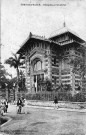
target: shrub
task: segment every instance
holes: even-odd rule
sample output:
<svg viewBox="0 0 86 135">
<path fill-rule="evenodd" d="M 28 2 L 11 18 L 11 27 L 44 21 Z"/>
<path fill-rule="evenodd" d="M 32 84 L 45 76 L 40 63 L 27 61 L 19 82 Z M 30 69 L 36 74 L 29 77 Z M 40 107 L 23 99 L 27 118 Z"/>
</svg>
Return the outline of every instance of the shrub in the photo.
<svg viewBox="0 0 86 135">
<path fill-rule="evenodd" d="M 71 101 L 72 99 L 72 94 L 68 91 L 69 92 L 63 91 L 59 91 L 58 94 L 58 100 L 65 101 Z"/>
<path fill-rule="evenodd" d="M 85 95 L 82 93 L 77 93 L 77 94 L 73 96 L 73 102 L 85 102 L 86 100 Z"/>
<path fill-rule="evenodd" d="M 51 81 L 47 78 L 46 79 L 44 82 L 46 91 L 52 91 L 52 85 Z"/>
</svg>

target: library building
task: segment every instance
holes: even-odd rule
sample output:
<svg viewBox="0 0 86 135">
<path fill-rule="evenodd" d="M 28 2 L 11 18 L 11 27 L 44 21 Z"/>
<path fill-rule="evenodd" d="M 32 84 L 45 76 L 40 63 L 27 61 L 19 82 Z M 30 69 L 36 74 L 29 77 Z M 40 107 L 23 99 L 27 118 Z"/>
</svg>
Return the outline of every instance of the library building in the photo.
<svg viewBox="0 0 86 135">
<path fill-rule="evenodd" d="M 36 93 L 40 91 L 43 91 L 43 85 L 41 85 L 40 81 L 43 83 L 46 78 L 50 80 L 52 84 L 53 88 L 58 88 L 61 84 L 65 85 L 66 84 L 70 85 L 73 91 L 76 91 L 78 87 L 78 86 L 82 87 L 82 79 L 79 73 L 78 72 L 74 73 L 73 72 L 73 65 L 70 64 L 70 59 L 73 58 L 78 58 L 82 60 L 80 61 L 84 60 L 84 65 L 85 63 L 86 54 L 85 49 L 85 41 L 82 39 L 74 32 L 69 29 L 64 25 L 64 27 L 58 30 L 57 29 L 57 33 L 55 33 L 51 36 L 48 38 L 46 38 L 42 36 L 35 35 L 30 32 L 29 36 L 17 52 L 21 57 L 21 58 L 25 59 L 25 66 L 26 86 L 28 90 L 28 93 Z"/>
</svg>

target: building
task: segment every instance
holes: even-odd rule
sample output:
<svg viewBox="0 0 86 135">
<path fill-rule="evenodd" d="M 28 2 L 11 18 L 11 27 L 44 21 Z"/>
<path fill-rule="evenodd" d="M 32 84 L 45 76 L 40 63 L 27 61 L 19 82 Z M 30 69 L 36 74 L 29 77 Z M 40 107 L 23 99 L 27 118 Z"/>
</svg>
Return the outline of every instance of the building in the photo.
<svg viewBox="0 0 86 135">
<path fill-rule="evenodd" d="M 77 86 L 82 86 L 82 79 L 79 74 L 80 73 L 75 73 L 75 74 L 72 72 L 73 66 L 71 66 L 70 61 L 71 58 L 75 58 L 76 57 L 82 60 L 86 60 L 84 58 L 86 57 L 85 54 L 85 45 L 84 47 L 85 41 L 82 39 L 76 34 L 70 30 L 64 25 L 64 26 L 62 29 L 58 30 L 56 34 L 47 39 L 44 37 L 38 36 L 31 33 L 30 34 L 28 38 L 18 51 L 17 53 L 20 54 L 21 58 L 23 58 L 25 59 L 26 71 L 26 86 L 28 90 L 28 93 L 32 93 L 40 91 L 44 90 L 43 89 L 42 85 L 40 85 L 40 79 L 43 83 L 43 79 L 44 81 L 47 77 L 50 81 L 51 80 L 53 87 L 56 88 L 60 85 L 63 84 L 63 85 L 67 84 L 71 85 L 73 92 L 79 87 Z"/>
</svg>

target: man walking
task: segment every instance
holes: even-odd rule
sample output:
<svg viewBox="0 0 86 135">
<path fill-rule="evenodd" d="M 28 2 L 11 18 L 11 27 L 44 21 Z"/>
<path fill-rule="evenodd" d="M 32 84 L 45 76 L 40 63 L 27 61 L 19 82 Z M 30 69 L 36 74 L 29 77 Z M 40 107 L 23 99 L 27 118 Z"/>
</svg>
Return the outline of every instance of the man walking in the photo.
<svg viewBox="0 0 86 135">
<path fill-rule="evenodd" d="M 19 98 L 17 102 L 18 110 L 18 112 L 16 113 L 21 113 L 22 106 L 22 102 L 20 98 Z"/>
<path fill-rule="evenodd" d="M 4 102 L 5 107 L 5 111 L 7 114 L 8 104 L 7 98 Z"/>
<path fill-rule="evenodd" d="M 58 104 L 57 106 L 58 102 L 58 99 L 55 95 L 54 101 L 55 105 L 55 108 L 59 109 L 58 108 Z"/>
<path fill-rule="evenodd" d="M 27 101 L 28 100 L 24 99 L 24 113 L 27 114 Z"/>
</svg>

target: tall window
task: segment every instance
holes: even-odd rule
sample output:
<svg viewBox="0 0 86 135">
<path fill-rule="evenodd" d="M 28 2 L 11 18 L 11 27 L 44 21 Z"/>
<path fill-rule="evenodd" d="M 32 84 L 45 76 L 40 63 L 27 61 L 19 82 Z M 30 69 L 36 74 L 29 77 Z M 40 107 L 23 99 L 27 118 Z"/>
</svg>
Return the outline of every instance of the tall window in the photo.
<svg viewBox="0 0 86 135">
<path fill-rule="evenodd" d="M 56 65 L 56 57 L 54 57 L 54 65 Z"/>
<path fill-rule="evenodd" d="M 54 83 L 56 87 L 56 83 L 57 79 L 58 78 L 54 77 Z"/>
<path fill-rule="evenodd" d="M 36 82 L 36 75 L 34 75 L 34 82 Z"/>
<path fill-rule="evenodd" d="M 33 70 L 36 71 L 42 70 L 42 62 L 40 61 L 36 61 L 34 65 Z"/>
</svg>

